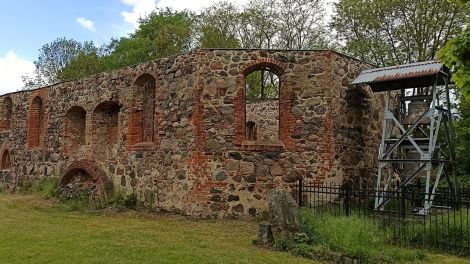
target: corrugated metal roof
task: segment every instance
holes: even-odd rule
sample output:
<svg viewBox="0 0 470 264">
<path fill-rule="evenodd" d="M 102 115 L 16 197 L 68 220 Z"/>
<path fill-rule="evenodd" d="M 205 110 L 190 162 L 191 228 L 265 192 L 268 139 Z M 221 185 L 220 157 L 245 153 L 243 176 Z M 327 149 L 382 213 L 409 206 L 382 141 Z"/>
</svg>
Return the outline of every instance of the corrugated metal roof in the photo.
<svg viewBox="0 0 470 264">
<path fill-rule="evenodd" d="M 360 75 L 351 83 L 354 84 L 366 84 L 383 82 L 387 82 L 395 80 L 400 80 L 433 75 L 438 73 L 443 67 L 442 63 L 435 61 L 427 61 L 423 62 L 387 67 L 379 68 L 367 70 L 362 71 Z"/>
</svg>

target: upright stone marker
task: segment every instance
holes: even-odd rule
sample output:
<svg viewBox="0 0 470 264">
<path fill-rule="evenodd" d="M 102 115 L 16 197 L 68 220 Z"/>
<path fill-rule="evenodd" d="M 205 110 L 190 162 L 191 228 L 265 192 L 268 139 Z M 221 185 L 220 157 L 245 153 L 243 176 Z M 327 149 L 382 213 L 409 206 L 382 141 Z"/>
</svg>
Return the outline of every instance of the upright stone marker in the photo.
<svg viewBox="0 0 470 264">
<path fill-rule="evenodd" d="M 298 212 L 298 206 L 292 197 L 290 193 L 285 190 L 275 190 L 271 195 L 268 203 L 269 209 L 269 215 L 271 226 L 272 231 L 275 239 L 289 239 L 293 237 L 294 233 L 299 232 L 300 228 L 300 224 Z"/>
</svg>

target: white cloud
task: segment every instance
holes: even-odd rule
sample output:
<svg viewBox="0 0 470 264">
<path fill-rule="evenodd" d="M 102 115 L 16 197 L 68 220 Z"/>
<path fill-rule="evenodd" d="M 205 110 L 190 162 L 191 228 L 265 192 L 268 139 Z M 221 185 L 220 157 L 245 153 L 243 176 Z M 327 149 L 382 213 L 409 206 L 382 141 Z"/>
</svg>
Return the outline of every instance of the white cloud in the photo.
<svg viewBox="0 0 470 264">
<path fill-rule="evenodd" d="M 31 61 L 24 59 L 18 57 L 13 50 L 9 50 L 4 57 L 0 56 L 0 94 L 3 94 L 20 90 L 23 85 L 22 78 L 20 77 L 27 75 L 32 75 L 34 72 L 34 65 Z"/>
<path fill-rule="evenodd" d="M 94 22 L 91 20 L 87 19 L 83 17 L 78 17 L 76 20 L 76 22 L 82 26 L 82 27 L 87 29 L 93 32 L 96 32 L 96 27 L 95 29 Z"/>
<path fill-rule="evenodd" d="M 133 25 L 134 29 L 138 27 L 139 24 L 138 21 L 140 17 L 144 17 L 150 13 L 157 8 L 164 8 L 168 7 L 179 11 L 187 9 L 191 11 L 197 12 L 201 11 L 204 7 L 208 7 L 215 3 L 221 0 L 158 0 L 120 0 L 125 4 L 132 7 L 132 12 L 125 11 L 121 12 L 121 15 L 124 19 L 124 21 Z M 249 0 L 230 0 L 234 3 L 241 6 L 241 5 L 246 4 Z"/>
<path fill-rule="evenodd" d="M 132 12 L 124 11 L 120 13 L 122 17 L 123 17 L 125 22 L 132 24 L 134 28 L 137 28 L 139 24 L 138 22 L 139 18 L 144 17 L 153 11 L 156 7 L 156 0 L 121 0 L 123 3 L 132 7 Z"/>
</svg>

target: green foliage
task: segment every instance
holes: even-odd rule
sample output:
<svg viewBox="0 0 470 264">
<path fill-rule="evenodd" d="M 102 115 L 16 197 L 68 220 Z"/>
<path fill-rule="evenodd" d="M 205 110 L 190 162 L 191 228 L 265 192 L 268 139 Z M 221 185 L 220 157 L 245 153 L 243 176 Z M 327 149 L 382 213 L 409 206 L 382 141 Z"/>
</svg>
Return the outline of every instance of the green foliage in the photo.
<svg viewBox="0 0 470 264">
<path fill-rule="evenodd" d="M 202 48 L 238 48 L 240 45 L 239 41 L 234 35 L 229 35 L 225 32 L 220 31 L 215 26 L 207 25 L 202 28 L 200 33 L 201 35 L 199 39 L 201 49 Z"/>
<path fill-rule="evenodd" d="M 59 82 L 59 73 L 63 68 L 67 66 L 82 53 L 88 54 L 96 52 L 96 48 L 92 42 L 86 42 L 82 43 L 72 39 L 59 38 L 49 43 L 43 45 L 39 51 L 38 59 L 34 62 L 37 75 L 48 84 Z"/>
<path fill-rule="evenodd" d="M 331 25 L 338 33 L 338 38 L 345 42 L 345 51 L 363 60 L 372 62 L 378 66 L 393 65 L 434 59 L 438 50 L 450 39 L 458 35 L 465 23 L 466 17 L 464 10 L 458 4 L 456 0 L 427 0 L 419 1 L 397 0 L 341 0 L 336 4 L 336 13 L 333 17 Z"/>
<path fill-rule="evenodd" d="M 98 56 L 96 52 L 92 52 L 88 54 L 84 52 L 82 52 L 65 67 L 58 72 L 58 79 L 61 81 L 68 81 L 87 76 L 97 73 L 101 72 L 103 69 L 103 63 Z"/>
<path fill-rule="evenodd" d="M 439 52 L 438 56 L 441 61 L 453 71 L 452 79 L 459 88 L 461 92 L 465 97 L 470 98 L 470 22 L 467 22 L 466 26 L 461 34 L 455 38 L 449 41 Z M 466 11 L 470 17 L 470 1 L 465 0 L 461 2 L 461 9 Z"/>
<path fill-rule="evenodd" d="M 18 183 L 18 192 L 21 194 L 26 194 L 39 193 L 45 198 L 49 199 L 53 198 L 57 198 L 59 195 L 59 188 L 58 183 L 60 179 L 53 177 L 51 178 L 43 178 L 36 181 L 23 181 Z"/>
<path fill-rule="evenodd" d="M 140 20 L 140 26 L 132 36 L 133 39 L 147 39 L 151 41 L 154 54 L 150 54 L 151 59 L 170 56 L 184 52 L 189 51 L 191 48 L 193 32 L 193 14 L 187 11 L 174 11 L 168 8 L 154 11 L 144 18 Z"/>
<path fill-rule="evenodd" d="M 114 50 L 109 56 L 105 56 L 101 58 L 104 69 L 109 70 L 115 69 L 139 63 L 147 61 L 158 58 L 157 53 L 154 48 L 152 40 L 144 38 L 121 38 L 116 46 Z"/>
<path fill-rule="evenodd" d="M 296 246 L 296 251 L 303 255 L 311 254 L 315 256 L 318 255 L 317 250 L 335 252 L 340 252 L 350 257 L 354 257 L 360 259 L 362 263 L 390 263 L 419 260 L 422 260 L 425 256 L 416 250 L 404 250 L 387 245 L 390 234 L 386 231 L 375 221 L 354 216 L 346 217 L 340 217 L 313 211 L 310 209 L 302 209 L 300 213 L 302 227 L 310 239 L 309 244 L 314 245 L 309 248 L 305 242 L 301 244 L 300 248 Z"/>
<path fill-rule="evenodd" d="M 195 20 L 197 39 L 201 48 L 236 48 L 240 47 L 240 41 L 237 37 L 238 30 L 237 29 L 239 20 L 238 16 L 239 10 L 233 3 L 227 2 L 220 2 L 203 10 L 203 11 Z"/>
<path fill-rule="evenodd" d="M 462 97 L 459 104 L 459 112 L 460 118 L 454 122 L 454 127 L 455 137 L 454 139 L 456 155 L 456 171 L 460 178 L 466 179 L 468 183 L 470 179 L 470 119 L 470 98 L 466 98 Z"/>
<path fill-rule="evenodd" d="M 186 52 L 194 48 L 269 48 L 298 49 L 319 48 L 327 46 L 325 26 L 323 22 L 322 7 L 323 0 L 264 0 L 260 1 L 250 1 L 242 10 L 229 2 L 219 2 L 203 10 L 199 16 L 187 11 L 176 11 L 168 8 L 154 10 L 147 16 L 140 19 L 140 25 L 132 35 L 118 39 L 111 39 L 110 43 L 99 48 L 95 47 L 91 41 L 82 43 L 72 39 L 60 38 L 41 47 L 39 58 L 35 61 L 37 76 L 24 76 L 23 80 L 26 90 L 57 82 L 73 80 L 104 71 L 111 70 Z"/>
<path fill-rule="evenodd" d="M 58 197 L 60 192 L 59 187 L 59 179 L 57 178 L 47 178 L 49 179 L 44 179 L 40 181 L 37 183 L 38 187 L 38 191 L 40 192 L 42 196 L 49 199 Z"/>
<path fill-rule="evenodd" d="M 433 218 L 432 222 L 420 223 L 413 226 L 413 228 L 409 228 L 412 224 L 410 223 L 408 227 L 406 225 L 398 226 L 398 230 L 390 234 L 390 239 L 400 239 L 400 237 L 405 237 L 412 243 L 424 244 L 427 248 L 434 248 L 468 256 L 470 253 L 457 245 L 468 245 L 470 242 L 470 238 L 465 235 L 470 233 L 470 222 L 468 218 L 469 213 L 467 209 L 462 208 L 462 209 L 452 212 L 451 219 L 448 219 L 447 211 L 439 212 L 436 208 L 431 217 Z M 449 241 L 453 241 L 454 246 L 450 245 Z M 462 252 L 457 251 L 462 249 Z M 457 240 L 456 238 L 462 238 Z"/>
<path fill-rule="evenodd" d="M 17 188 L 19 193 L 22 194 L 28 194 L 33 192 L 33 182 L 29 181 L 22 181 L 18 183 Z"/>
<path fill-rule="evenodd" d="M 63 206 L 66 211 L 83 211 L 87 209 L 89 209 L 90 205 L 88 197 L 82 196 L 80 197 L 74 197 L 66 199 L 62 201 Z"/>
<path fill-rule="evenodd" d="M 273 73 L 269 71 L 265 70 L 259 70 L 251 73 L 246 77 L 246 97 L 248 100 L 253 99 L 277 99 L 279 96 L 279 77 Z"/>
<path fill-rule="evenodd" d="M 136 209 L 137 205 L 137 197 L 134 193 L 128 194 L 125 190 L 118 188 L 108 197 L 107 198 L 104 202 L 105 205 L 117 206 L 118 207 L 130 209 Z"/>
</svg>

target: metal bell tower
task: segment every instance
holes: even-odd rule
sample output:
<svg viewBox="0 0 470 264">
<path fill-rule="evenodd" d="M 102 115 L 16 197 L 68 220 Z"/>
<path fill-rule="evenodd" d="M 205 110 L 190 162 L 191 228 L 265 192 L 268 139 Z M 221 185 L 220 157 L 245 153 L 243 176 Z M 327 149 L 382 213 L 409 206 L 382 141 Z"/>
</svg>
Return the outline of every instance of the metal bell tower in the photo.
<svg viewBox="0 0 470 264">
<path fill-rule="evenodd" d="M 419 181 L 424 181 L 421 192 L 424 196 L 420 205 L 413 209 L 413 213 L 421 215 L 427 215 L 432 206 L 437 186 L 442 179 L 447 180 L 450 191 L 455 202 L 456 194 L 454 167 L 455 156 L 453 138 L 451 106 L 451 100 L 449 90 L 449 72 L 441 63 L 434 61 L 424 62 L 368 70 L 364 71 L 351 83 L 357 85 L 369 85 L 374 92 L 385 92 L 385 107 L 381 142 L 379 148 L 379 161 L 374 208 L 379 211 L 384 210 L 391 199 L 397 195 L 403 188 Z"/>
</svg>

